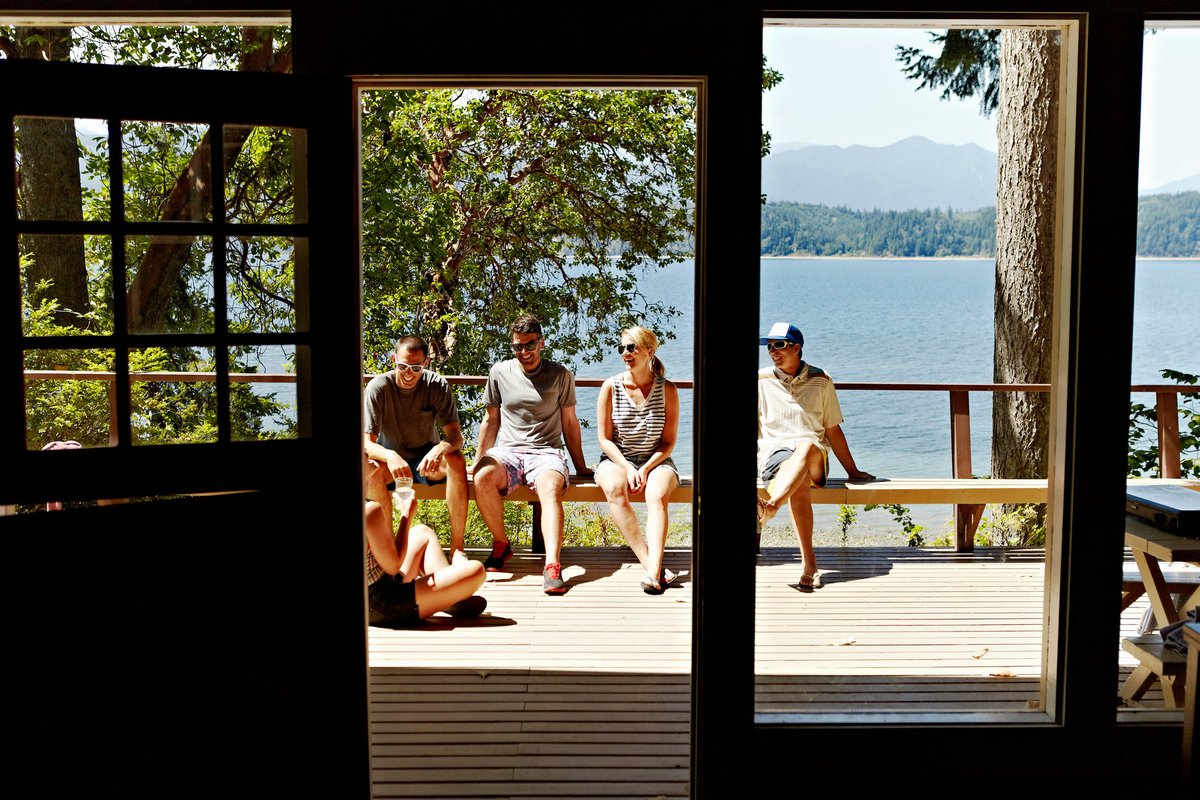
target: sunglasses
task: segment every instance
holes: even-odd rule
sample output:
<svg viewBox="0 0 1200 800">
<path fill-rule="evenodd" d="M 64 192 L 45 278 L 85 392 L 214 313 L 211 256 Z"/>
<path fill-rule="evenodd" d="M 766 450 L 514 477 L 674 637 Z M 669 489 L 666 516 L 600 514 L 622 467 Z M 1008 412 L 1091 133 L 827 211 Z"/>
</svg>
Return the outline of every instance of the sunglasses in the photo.
<svg viewBox="0 0 1200 800">
<path fill-rule="evenodd" d="M 515 342 L 511 343 L 512 350 L 515 352 L 533 352 L 536 348 L 540 340 L 539 338 L 525 343 Z"/>
<path fill-rule="evenodd" d="M 772 340 L 767 343 L 766 346 L 768 350 L 781 350 L 793 345 L 795 343 L 784 340 Z"/>
<path fill-rule="evenodd" d="M 424 368 L 422 364 L 415 364 L 397 363 L 396 366 L 398 372 L 405 371 L 409 371 L 416 375 L 420 375 Z"/>
<path fill-rule="evenodd" d="M 637 345 L 633 343 L 627 344 L 617 344 L 616 349 L 618 354 L 628 353 L 631 354 L 637 351 Z"/>
</svg>

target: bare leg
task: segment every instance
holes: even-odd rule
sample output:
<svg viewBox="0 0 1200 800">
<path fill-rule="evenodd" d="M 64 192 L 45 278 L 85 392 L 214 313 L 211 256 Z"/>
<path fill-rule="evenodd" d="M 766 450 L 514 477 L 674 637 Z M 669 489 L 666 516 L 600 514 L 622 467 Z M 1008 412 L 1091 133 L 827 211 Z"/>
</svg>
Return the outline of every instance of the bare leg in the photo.
<svg viewBox="0 0 1200 800">
<path fill-rule="evenodd" d="M 602 461 L 595 473 L 595 480 L 604 492 L 612 515 L 623 537 L 647 574 L 651 574 L 647 559 L 647 545 L 638 519 L 629 501 L 626 474 L 624 470 L 611 461 Z"/>
<path fill-rule="evenodd" d="M 672 491 L 678 484 L 678 478 L 674 471 L 667 467 L 660 466 L 651 471 L 645 488 L 647 510 L 646 545 L 648 555 L 644 564 L 648 576 L 658 581 L 663 576 L 662 565 L 666 536 L 668 513 L 668 499 Z"/>
<path fill-rule="evenodd" d="M 493 459 L 485 457 L 479 461 L 479 465 L 474 474 L 475 500 L 480 514 L 492 535 L 495 545 L 507 545 L 508 541 L 504 525 L 503 501 L 501 492 L 507 489 L 507 475 L 503 467 Z"/>
<path fill-rule="evenodd" d="M 483 585 L 485 576 L 483 564 L 477 561 L 470 560 L 443 567 L 433 574 L 415 579 L 415 593 L 420 617 L 424 619 L 439 611 L 448 609 L 455 604 L 470 597 Z"/>
<path fill-rule="evenodd" d="M 769 518 L 787 501 L 792 523 L 802 554 L 804 569 L 801 586 L 812 586 L 812 579 L 817 573 L 816 559 L 812 544 L 813 522 L 811 487 L 813 483 L 820 483 L 824 478 L 824 456 L 819 446 L 804 442 L 781 467 L 768 486 L 770 497 L 764 504 Z"/>
<path fill-rule="evenodd" d="M 468 491 L 465 459 L 461 453 L 456 451 L 443 457 L 447 483 L 446 492 L 446 499 L 450 522 L 452 559 L 461 555 L 465 556 L 465 532 L 468 510 Z"/>
<path fill-rule="evenodd" d="M 537 477 L 535 487 L 541 506 L 541 526 L 546 548 L 546 564 L 560 563 L 564 523 L 564 514 L 562 502 L 562 491 L 565 484 L 564 476 L 557 471 L 546 470 Z"/>
</svg>

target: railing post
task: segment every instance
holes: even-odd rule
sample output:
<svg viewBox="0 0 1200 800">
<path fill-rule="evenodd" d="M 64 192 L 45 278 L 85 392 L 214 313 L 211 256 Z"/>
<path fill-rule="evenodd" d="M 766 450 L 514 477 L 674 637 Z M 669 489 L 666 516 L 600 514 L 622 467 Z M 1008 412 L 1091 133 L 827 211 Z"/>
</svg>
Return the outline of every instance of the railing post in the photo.
<svg viewBox="0 0 1200 800">
<path fill-rule="evenodd" d="M 1156 392 L 1156 410 L 1160 475 L 1164 478 L 1181 478 L 1180 447 L 1180 437 L 1178 423 L 1178 395 L 1173 392 Z"/>
<path fill-rule="evenodd" d="M 109 443 L 110 447 L 116 447 L 119 439 L 118 430 L 118 420 L 116 375 L 114 373 L 108 380 L 109 426 Z"/>
<path fill-rule="evenodd" d="M 970 478 L 972 474 L 971 444 L 969 412 L 969 392 L 961 390 L 950 390 L 952 469 L 952 477 L 957 478 Z M 980 505 L 958 504 L 955 508 L 955 546 L 957 552 L 972 552 L 974 544 L 974 535 L 980 521 L 984 507 Z"/>
</svg>

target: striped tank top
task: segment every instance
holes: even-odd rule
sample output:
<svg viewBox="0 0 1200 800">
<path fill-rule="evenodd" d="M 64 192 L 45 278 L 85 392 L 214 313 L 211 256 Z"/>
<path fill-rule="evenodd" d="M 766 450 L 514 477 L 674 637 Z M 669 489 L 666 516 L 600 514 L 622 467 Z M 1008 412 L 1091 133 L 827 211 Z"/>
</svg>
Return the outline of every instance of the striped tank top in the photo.
<svg viewBox="0 0 1200 800">
<path fill-rule="evenodd" d="M 628 460 L 642 462 L 655 452 L 660 442 L 665 423 L 665 401 L 664 378 L 656 375 L 651 392 L 642 405 L 635 405 L 623 386 L 623 373 L 612 378 L 612 439 Z"/>
</svg>

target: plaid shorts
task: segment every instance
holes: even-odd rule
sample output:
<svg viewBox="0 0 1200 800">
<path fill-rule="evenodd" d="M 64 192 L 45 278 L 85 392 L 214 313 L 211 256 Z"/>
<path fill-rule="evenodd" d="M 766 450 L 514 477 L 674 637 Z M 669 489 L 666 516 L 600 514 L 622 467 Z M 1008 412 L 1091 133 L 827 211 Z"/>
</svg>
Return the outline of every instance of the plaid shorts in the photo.
<svg viewBox="0 0 1200 800">
<path fill-rule="evenodd" d="M 534 490 L 538 476 L 547 471 L 555 471 L 561 474 L 564 480 L 560 493 L 565 490 L 569 480 L 569 472 L 566 457 L 562 450 L 546 447 L 493 447 L 487 452 L 487 456 L 492 458 L 504 468 L 506 473 L 506 489 L 502 494 L 506 494 L 514 488 L 524 485 Z"/>
</svg>

